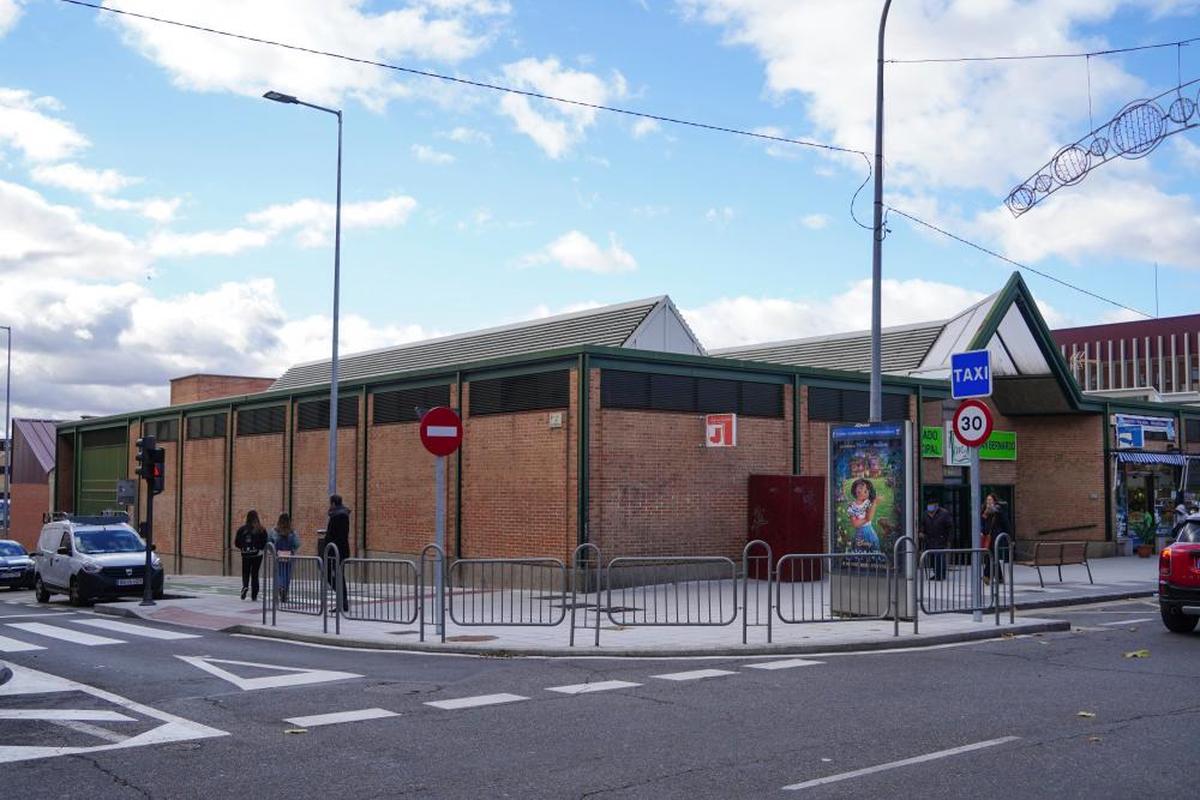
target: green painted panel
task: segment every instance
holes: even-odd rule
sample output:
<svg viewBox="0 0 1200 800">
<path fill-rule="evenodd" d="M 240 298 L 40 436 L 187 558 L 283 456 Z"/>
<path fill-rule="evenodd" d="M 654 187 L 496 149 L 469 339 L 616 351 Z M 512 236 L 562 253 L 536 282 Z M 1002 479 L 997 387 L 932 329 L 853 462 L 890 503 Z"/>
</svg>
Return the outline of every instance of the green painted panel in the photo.
<svg viewBox="0 0 1200 800">
<path fill-rule="evenodd" d="M 77 513 L 84 515 L 97 514 L 107 509 L 116 508 L 116 480 L 126 478 L 126 448 L 125 444 L 115 445 L 89 446 L 85 445 L 81 453 L 79 488 L 79 499 Z"/>
<path fill-rule="evenodd" d="M 980 450 L 980 460 L 989 460 L 1015 461 L 1017 457 L 1017 437 L 1015 432 L 1009 431 L 993 431 Z"/>
<path fill-rule="evenodd" d="M 942 458 L 943 454 L 943 446 L 944 431 L 942 428 L 933 426 L 925 426 L 921 428 L 921 456 L 924 458 Z"/>
</svg>

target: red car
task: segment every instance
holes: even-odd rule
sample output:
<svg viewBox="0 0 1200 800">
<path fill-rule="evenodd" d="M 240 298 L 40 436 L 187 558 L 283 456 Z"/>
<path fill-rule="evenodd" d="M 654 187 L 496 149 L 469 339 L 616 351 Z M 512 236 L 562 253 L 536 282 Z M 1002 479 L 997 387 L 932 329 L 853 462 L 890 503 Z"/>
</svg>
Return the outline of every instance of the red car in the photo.
<svg viewBox="0 0 1200 800">
<path fill-rule="evenodd" d="M 1171 632 L 1188 634 L 1195 629 L 1200 619 L 1200 516 L 1189 516 L 1175 542 L 1162 550 L 1159 562 L 1159 581 L 1158 592 L 1161 616 L 1164 624 Z"/>
</svg>

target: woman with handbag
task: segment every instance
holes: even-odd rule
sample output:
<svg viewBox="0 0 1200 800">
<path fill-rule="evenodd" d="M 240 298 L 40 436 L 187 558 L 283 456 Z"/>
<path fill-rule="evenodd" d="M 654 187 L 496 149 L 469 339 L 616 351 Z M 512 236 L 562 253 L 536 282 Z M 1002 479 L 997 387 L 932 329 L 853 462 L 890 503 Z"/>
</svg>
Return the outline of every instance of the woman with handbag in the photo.
<svg viewBox="0 0 1200 800">
<path fill-rule="evenodd" d="M 242 578 L 241 599 L 246 599 L 247 592 L 251 591 L 251 598 L 256 601 L 259 591 L 259 574 L 261 566 L 263 550 L 267 542 L 267 533 L 262 525 L 257 510 L 251 510 L 246 514 L 245 524 L 236 531 L 234 546 L 242 553 Z"/>
<path fill-rule="evenodd" d="M 277 592 L 280 603 L 286 603 L 292 567 L 291 558 L 300 547 L 299 538 L 292 526 L 290 515 L 286 513 L 280 513 L 276 525 L 270 532 L 269 539 L 276 551 L 276 576 Z"/>
</svg>

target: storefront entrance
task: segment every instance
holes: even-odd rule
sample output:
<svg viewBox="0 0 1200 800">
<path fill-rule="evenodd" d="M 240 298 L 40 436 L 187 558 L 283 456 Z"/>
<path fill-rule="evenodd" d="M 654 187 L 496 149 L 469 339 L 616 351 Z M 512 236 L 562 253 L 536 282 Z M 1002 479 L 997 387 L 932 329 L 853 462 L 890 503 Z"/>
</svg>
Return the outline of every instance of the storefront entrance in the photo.
<svg viewBox="0 0 1200 800">
<path fill-rule="evenodd" d="M 956 537 L 953 548 L 970 548 L 971 521 L 970 487 L 965 485 L 925 485 L 924 490 L 924 497 L 921 508 L 923 514 L 925 505 L 932 499 L 937 499 L 940 504 L 948 510 L 955 521 Z M 1006 513 L 1012 528 L 1011 533 L 1015 539 L 1019 531 L 1014 500 L 1013 485 L 1002 485 L 982 484 L 981 489 L 981 499 L 990 494 L 994 494 Z M 975 510 L 981 513 L 981 509 Z"/>
</svg>

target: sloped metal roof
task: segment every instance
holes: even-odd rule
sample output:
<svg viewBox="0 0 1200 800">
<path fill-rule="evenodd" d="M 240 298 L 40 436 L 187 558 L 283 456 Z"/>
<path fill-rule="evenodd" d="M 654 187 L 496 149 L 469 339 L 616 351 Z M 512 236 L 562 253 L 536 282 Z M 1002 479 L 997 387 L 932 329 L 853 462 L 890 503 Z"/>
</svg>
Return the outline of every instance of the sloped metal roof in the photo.
<svg viewBox="0 0 1200 800">
<path fill-rule="evenodd" d="M 587 345 L 622 347 L 659 303 L 669 302 L 665 295 L 642 300 L 413 343 L 345 356 L 339 359 L 339 382 L 357 380 L 414 370 L 435 368 L 499 357 L 518 355 L 564 347 Z M 292 366 L 272 385 L 271 390 L 290 389 L 328 383 L 331 376 L 330 359 Z"/>
<path fill-rule="evenodd" d="M 48 472 L 55 467 L 55 445 L 57 420 L 21 419 L 14 419 L 12 423 L 14 431 L 14 439 L 19 434 L 28 445 L 30 451 L 44 471 Z"/>
<path fill-rule="evenodd" d="M 721 349 L 709 351 L 715 356 L 807 367 L 866 372 L 870 370 L 871 360 L 870 332 L 854 332 L 843 334 Z M 940 321 L 883 329 L 881 338 L 882 370 L 888 373 L 906 374 L 919 368 L 927 354 L 942 332 L 945 323 Z"/>
</svg>

